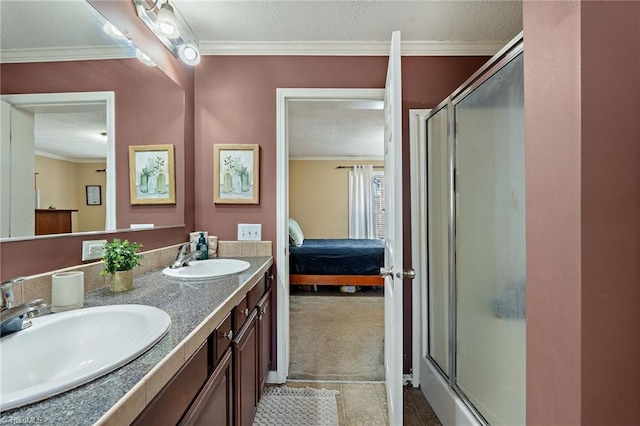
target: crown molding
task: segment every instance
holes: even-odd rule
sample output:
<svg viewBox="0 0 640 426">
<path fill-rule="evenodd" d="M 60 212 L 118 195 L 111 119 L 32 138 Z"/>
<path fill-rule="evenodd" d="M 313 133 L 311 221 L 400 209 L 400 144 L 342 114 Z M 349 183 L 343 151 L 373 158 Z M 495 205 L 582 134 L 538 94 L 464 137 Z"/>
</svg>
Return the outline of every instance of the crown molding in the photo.
<svg viewBox="0 0 640 426">
<path fill-rule="evenodd" d="M 14 49 L 0 50 L 0 63 L 18 63 L 41 62 L 78 61 L 79 60 L 96 60 L 113 59 L 134 58 L 136 53 L 124 51 L 122 47 L 106 46 L 101 46 L 97 47 L 75 47 L 59 48 L 37 49 Z"/>
<path fill-rule="evenodd" d="M 302 41 L 296 42 L 222 42 L 200 41 L 200 50 L 202 55 L 268 55 L 333 56 L 389 56 L 390 42 L 341 42 L 337 41 L 311 42 Z M 401 47 L 402 56 L 492 56 L 504 46 L 504 42 L 460 42 L 438 41 L 403 41 Z"/>
<path fill-rule="evenodd" d="M 312 56 L 389 56 L 389 42 L 341 42 L 337 41 L 317 42 L 218 42 L 204 41 L 200 43 L 201 55 L 228 55 Z M 97 47 L 77 47 L 38 49 L 14 49 L 0 50 L 0 63 L 56 62 L 64 61 L 119 59 L 136 57 L 134 53 L 124 51 L 122 47 L 106 46 Z M 505 46 L 503 42 L 456 42 L 434 41 L 402 41 L 402 56 L 492 56 Z"/>
</svg>

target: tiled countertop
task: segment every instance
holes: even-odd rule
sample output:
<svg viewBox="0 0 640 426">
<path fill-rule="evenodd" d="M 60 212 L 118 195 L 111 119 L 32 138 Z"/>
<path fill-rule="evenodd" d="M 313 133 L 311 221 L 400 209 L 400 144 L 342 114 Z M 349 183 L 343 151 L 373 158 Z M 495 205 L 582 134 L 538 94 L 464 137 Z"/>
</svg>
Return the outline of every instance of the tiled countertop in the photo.
<svg viewBox="0 0 640 426">
<path fill-rule="evenodd" d="M 248 291 L 263 275 L 273 263 L 272 257 L 242 257 L 252 266 L 239 276 L 214 281 L 192 282 L 178 282 L 162 275 L 161 270 L 154 271 L 135 278 L 133 290 L 121 293 L 111 293 L 107 286 L 85 294 L 84 307 L 125 304 L 138 304 L 154 306 L 163 310 L 171 317 L 171 327 L 165 336 L 147 352 L 126 365 L 85 385 L 46 400 L 0 414 L 0 424 L 30 424 L 85 425 L 99 424 L 123 426 L 130 423 L 153 398 Z"/>
</svg>

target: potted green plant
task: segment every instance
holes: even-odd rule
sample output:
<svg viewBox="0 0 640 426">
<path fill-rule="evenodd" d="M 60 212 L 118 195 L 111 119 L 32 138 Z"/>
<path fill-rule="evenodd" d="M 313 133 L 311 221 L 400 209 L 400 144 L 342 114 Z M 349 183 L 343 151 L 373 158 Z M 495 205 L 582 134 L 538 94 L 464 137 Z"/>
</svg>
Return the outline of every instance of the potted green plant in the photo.
<svg viewBox="0 0 640 426">
<path fill-rule="evenodd" d="M 133 286 L 133 268 L 140 265 L 140 260 L 145 257 L 137 252 L 143 245 L 136 243 L 131 243 L 127 240 L 122 241 L 115 237 L 112 242 L 106 242 L 103 251 L 103 256 L 104 270 L 100 272 L 102 276 L 108 275 L 109 286 L 111 291 L 118 292 L 130 290 Z"/>
</svg>

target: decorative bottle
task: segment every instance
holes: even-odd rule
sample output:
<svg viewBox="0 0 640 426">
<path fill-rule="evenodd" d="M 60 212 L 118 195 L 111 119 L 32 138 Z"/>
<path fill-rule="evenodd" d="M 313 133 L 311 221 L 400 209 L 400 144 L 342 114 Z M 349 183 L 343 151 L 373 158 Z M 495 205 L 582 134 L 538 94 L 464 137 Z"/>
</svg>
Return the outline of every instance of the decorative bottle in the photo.
<svg viewBox="0 0 640 426">
<path fill-rule="evenodd" d="M 226 193 L 231 193 L 232 189 L 232 178 L 231 173 L 227 171 L 227 172 L 224 173 L 223 180 L 224 178 L 223 185 L 223 192 Z"/>
<path fill-rule="evenodd" d="M 164 173 L 160 172 L 159 171 L 157 178 L 157 182 L 156 189 L 158 193 L 162 194 L 166 193 L 165 177 Z"/>
<path fill-rule="evenodd" d="M 198 254 L 196 255 L 198 260 L 204 260 L 208 259 L 208 247 L 206 239 L 203 232 L 201 232 L 200 235 L 196 248 Z"/>
<path fill-rule="evenodd" d="M 249 191 L 249 177 L 248 173 L 246 169 L 242 169 L 241 174 L 240 172 L 241 184 L 241 188 L 242 192 L 246 192 Z"/>
<path fill-rule="evenodd" d="M 147 193 L 148 191 L 148 180 L 149 176 L 146 170 L 147 169 L 143 169 L 140 175 L 140 184 L 139 189 L 141 193 Z"/>
</svg>

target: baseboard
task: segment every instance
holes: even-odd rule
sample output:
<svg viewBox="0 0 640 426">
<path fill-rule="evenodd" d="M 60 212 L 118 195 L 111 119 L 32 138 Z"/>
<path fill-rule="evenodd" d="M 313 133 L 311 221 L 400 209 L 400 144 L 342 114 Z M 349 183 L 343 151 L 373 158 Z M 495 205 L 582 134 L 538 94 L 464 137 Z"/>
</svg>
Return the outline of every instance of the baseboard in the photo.
<svg viewBox="0 0 640 426">
<path fill-rule="evenodd" d="M 277 384 L 281 383 L 278 381 L 278 375 L 276 371 L 269 371 L 265 379 L 266 383 L 273 384 Z"/>
</svg>

